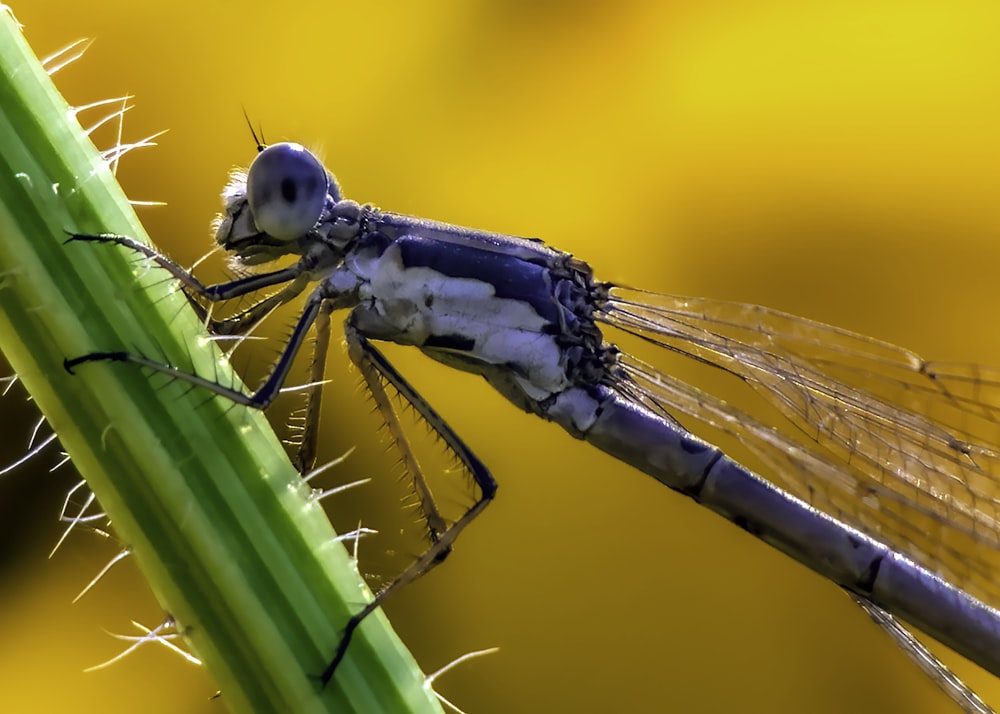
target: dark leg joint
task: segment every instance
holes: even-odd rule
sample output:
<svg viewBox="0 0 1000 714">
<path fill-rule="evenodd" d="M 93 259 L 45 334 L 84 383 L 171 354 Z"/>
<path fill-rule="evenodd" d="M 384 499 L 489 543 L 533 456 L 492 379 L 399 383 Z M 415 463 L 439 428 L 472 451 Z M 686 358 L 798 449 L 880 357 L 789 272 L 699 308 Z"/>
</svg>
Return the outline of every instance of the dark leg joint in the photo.
<svg viewBox="0 0 1000 714">
<path fill-rule="evenodd" d="M 96 242 L 103 243 L 118 242 L 125 237 L 114 234 L 82 234 L 64 230 L 68 237 L 64 244 L 72 242 Z"/>
<path fill-rule="evenodd" d="M 63 365 L 65 370 L 70 374 L 75 374 L 74 367 L 87 362 L 104 361 L 111 361 L 124 362 L 129 361 L 129 356 L 127 352 L 120 351 L 114 352 L 97 352 L 91 353 L 72 359 L 64 359 Z"/>
</svg>

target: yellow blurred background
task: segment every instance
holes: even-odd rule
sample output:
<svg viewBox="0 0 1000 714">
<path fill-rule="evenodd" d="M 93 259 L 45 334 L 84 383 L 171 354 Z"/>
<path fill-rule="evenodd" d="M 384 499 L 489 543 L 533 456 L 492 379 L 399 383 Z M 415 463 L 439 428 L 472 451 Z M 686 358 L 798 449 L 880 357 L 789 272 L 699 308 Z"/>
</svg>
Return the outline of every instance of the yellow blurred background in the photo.
<svg viewBox="0 0 1000 714">
<path fill-rule="evenodd" d="M 139 212 L 156 243 L 184 264 L 209 249 L 209 228 L 228 169 L 253 158 L 242 106 L 271 140 L 292 139 L 321 149 L 349 197 L 391 210 L 537 238 L 591 261 L 600 277 L 654 290 L 762 303 L 904 344 L 931 358 L 1000 364 L 1000 335 L 992 319 L 1000 305 L 1000 201 L 1000 7 L 994 2 L 942 1 L 484 2 L 445 0 L 417 3 L 210 3 L 30 0 L 12 6 L 37 54 L 47 56 L 81 36 L 96 39 L 84 58 L 58 73 L 56 82 L 72 105 L 133 93 L 135 106 L 125 121 L 126 142 L 169 128 L 159 145 L 127 156 L 118 174 L 131 198 L 169 203 Z M 449 563 L 390 602 L 388 615 L 427 672 L 469 651 L 497 645 L 500 653 L 462 665 L 439 680 L 438 689 L 469 713 L 568 711 L 946 712 L 955 710 L 837 588 L 667 489 L 508 405 L 478 378 L 457 374 L 405 350 L 388 350 L 391 358 L 491 467 L 501 486 L 497 502 L 465 533 Z M 132 618 L 153 627 L 163 616 L 132 564 L 120 565 L 78 604 L 69 603 L 119 546 L 88 534 L 74 534 L 51 561 L 45 558 L 61 532 L 55 516 L 74 477 L 69 467 L 50 475 L 53 454 L 0 479 L 0 711 L 220 712 L 207 675 L 157 647 L 146 647 L 103 672 L 82 673 L 125 647 L 106 633 L 132 633 Z M 333 349 L 321 458 L 358 446 L 345 480 L 390 467 L 341 350 Z M 23 455 L 35 414 L 19 393 L 3 400 L 3 464 Z M 1000 681 L 938 646 L 945 660 L 994 704 L 1000 704 Z M 217 257 L 204 266 L 205 275 L 221 275 Z"/>
</svg>

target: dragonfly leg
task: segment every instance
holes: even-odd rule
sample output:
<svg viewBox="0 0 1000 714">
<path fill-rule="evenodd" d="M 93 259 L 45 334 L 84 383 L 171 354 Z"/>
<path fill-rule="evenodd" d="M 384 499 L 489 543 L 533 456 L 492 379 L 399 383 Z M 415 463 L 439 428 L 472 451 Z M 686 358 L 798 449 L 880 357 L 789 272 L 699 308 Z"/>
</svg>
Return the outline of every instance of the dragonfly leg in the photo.
<svg viewBox="0 0 1000 714">
<path fill-rule="evenodd" d="M 310 368 L 309 386 L 306 392 L 306 404 L 303 417 L 301 437 L 293 462 L 299 472 L 305 474 L 313 465 L 316 459 L 319 424 L 321 416 L 321 405 L 326 363 L 330 339 L 330 317 L 335 305 L 330 301 L 323 301 L 314 324 L 315 330 L 315 340 Z"/>
<path fill-rule="evenodd" d="M 275 308 L 299 295 L 310 282 L 309 266 L 304 259 L 289 267 L 281 270 L 253 275 L 212 285 L 205 285 L 187 269 L 148 246 L 130 237 L 116 234 L 71 234 L 66 242 L 85 242 L 120 245 L 150 260 L 168 272 L 182 284 L 191 304 L 212 334 L 235 335 L 247 332 Z M 211 303 L 227 300 L 282 283 L 289 283 L 285 288 L 232 317 L 217 321 L 211 319 L 209 310 L 191 296 L 195 295 Z"/>
<path fill-rule="evenodd" d="M 349 356 L 361 372 L 372 395 L 386 419 L 412 478 L 425 512 L 432 542 L 430 548 L 391 583 L 377 594 L 373 600 L 348 620 L 334 656 L 322 674 L 321 680 L 324 685 L 329 682 L 345 655 L 354 632 L 367 616 L 378 608 L 393 594 L 427 573 L 446 558 L 460 532 L 482 512 L 495 495 L 497 484 L 489 471 L 430 405 L 414 390 L 386 359 L 351 323 L 350 318 L 345 327 Z M 440 436 L 450 450 L 460 459 L 471 474 L 480 491 L 479 499 L 457 520 L 449 525 L 439 513 L 410 450 L 401 432 L 385 388 L 387 382 L 417 410 L 419 414 Z"/>
<path fill-rule="evenodd" d="M 317 289 L 309 298 L 288 342 L 271 373 L 260 388 L 250 395 L 171 365 L 160 363 L 148 358 L 123 351 L 90 353 L 76 358 L 64 360 L 64 368 L 73 375 L 75 367 L 83 363 L 107 361 L 128 362 L 206 389 L 239 404 L 262 410 L 269 406 L 278 395 L 291 369 L 294 359 L 305 340 L 309 330 L 318 316 L 321 306 L 325 299 L 321 289 Z"/>
<path fill-rule="evenodd" d="M 993 710 L 967 685 L 955 674 L 913 634 L 889 612 L 856 593 L 845 591 L 851 598 L 910 658 L 933 682 L 967 714 L 992 714 Z"/>
<path fill-rule="evenodd" d="M 196 306 L 196 310 L 205 324 L 206 328 L 211 334 L 233 336 L 246 334 L 278 307 L 300 295 L 309 284 L 310 280 L 308 273 L 302 273 L 277 292 L 253 304 L 247 308 L 229 317 L 219 320 L 211 319 L 208 312 L 200 304 Z"/>
</svg>

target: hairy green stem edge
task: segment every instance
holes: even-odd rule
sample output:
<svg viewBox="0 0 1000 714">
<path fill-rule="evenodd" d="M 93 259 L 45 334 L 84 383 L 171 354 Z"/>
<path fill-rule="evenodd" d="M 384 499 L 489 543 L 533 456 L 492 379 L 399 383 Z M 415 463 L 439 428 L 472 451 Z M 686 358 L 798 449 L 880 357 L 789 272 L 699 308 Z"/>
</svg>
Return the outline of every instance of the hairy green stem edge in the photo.
<svg viewBox="0 0 1000 714">
<path fill-rule="evenodd" d="M 344 623 L 370 596 L 319 504 L 313 501 L 262 415 L 178 384 L 163 384 L 127 364 L 85 364 L 72 377 L 63 368 L 63 359 L 98 350 L 130 349 L 230 381 L 235 379 L 171 280 L 118 247 L 65 242 L 67 232 L 117 232 L 145 240 L 143 229 L 110 171 L 29 48 L 9 14 L 0 7 L 0 346 L 136 559 L 158 599 L 217 682 L 226 706 L 233 712 L 442 712 L 421 671 L 380 612 L 364 622 L 330 685 L 321 690 L 316 679 L 336 647 Z"/>
</svg>

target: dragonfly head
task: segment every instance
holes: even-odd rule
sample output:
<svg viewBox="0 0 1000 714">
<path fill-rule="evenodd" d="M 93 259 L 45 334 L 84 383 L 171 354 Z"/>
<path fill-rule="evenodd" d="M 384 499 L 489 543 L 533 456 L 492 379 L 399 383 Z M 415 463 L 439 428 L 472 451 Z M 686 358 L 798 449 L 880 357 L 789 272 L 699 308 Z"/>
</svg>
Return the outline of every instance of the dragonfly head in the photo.
<svg viewBox="0 0 1000 714">
<path fill-rule="evenodd" d="M 331 210 L 341 199 L 339 187 L 335 179 L 309 150 L 296 143 L 277 143 L 262 149 L 246 172 L 235 171 L 223 193 L 224 212 L 215 222 L 216 241 L 227 251 L 235 255 L 242 264 L 254 265 L 270 261 L 285 255 L 304 253 L 315 240 L 314 232 Z"/>
</svg>

